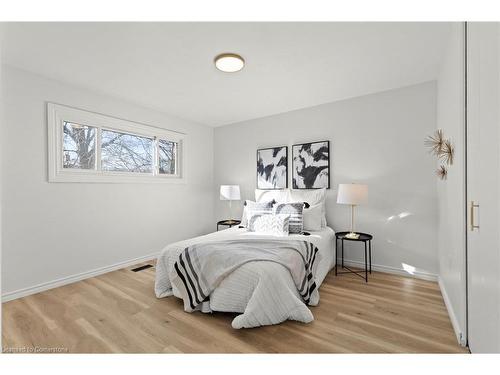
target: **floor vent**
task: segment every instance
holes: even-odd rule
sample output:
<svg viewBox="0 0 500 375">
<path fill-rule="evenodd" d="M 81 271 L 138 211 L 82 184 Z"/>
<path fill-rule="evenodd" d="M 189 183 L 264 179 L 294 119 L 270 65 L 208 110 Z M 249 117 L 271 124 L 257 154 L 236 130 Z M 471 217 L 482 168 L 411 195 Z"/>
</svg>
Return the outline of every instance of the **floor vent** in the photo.
<svg viewBox="0 0 500 375">
<path fill-rule="evenodd" d="M 131 269 L 131 271 L 136 272 L 137 272 L 150 268 L 154 267 L 152 266 L 154 265 L 146 264 L 148 265 L 144 265 L 136 268 Z"/>
</svg>

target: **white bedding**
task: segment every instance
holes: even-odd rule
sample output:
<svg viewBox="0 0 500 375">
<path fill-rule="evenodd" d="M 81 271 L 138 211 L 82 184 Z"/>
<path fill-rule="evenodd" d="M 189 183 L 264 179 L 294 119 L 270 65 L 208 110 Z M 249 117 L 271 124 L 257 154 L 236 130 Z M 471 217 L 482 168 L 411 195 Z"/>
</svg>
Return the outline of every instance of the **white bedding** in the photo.
<svg viewBox="0 0 500 375">
<path fill-rule="evenodd" d="M 232 323 L 233 328 L 246 328 L 279 323 L 288 319 L 301 321 L 307 323 L 313 320 L 312 314 L 300 297 L 289 271 L 278 263 L 264 261 L 248 263 L 240 267 L 224 279 L 212 293 L 208 302 L 204 303 L 201 309 L 204 312 L 219 311 L 244 313 L 235 318 Z M 244 228 L 231 228 L 225 230 L 175 243 L 168 246 L 159 255 L 156 267 L 155 293 L 158 298 L 174 295 L 181 298 L 181 294 L 171 282 L 170 277 L 174 263 L 185 248 L 196 243 L 212 241 L 264 238 L 268 239 L 272 236 L 249 232 Z M 328 227 L 320 231 L 312 232 L 309 236 L 299 235 L 291 235 L 285 238 L 293 240 L 304 240 L 313 243 L 318 249 L 321 256 L 316 273 L 316 283 L 319 288 L 327 273 L 333 268 L 335 259 L 334 231 Z"/>
</svg>

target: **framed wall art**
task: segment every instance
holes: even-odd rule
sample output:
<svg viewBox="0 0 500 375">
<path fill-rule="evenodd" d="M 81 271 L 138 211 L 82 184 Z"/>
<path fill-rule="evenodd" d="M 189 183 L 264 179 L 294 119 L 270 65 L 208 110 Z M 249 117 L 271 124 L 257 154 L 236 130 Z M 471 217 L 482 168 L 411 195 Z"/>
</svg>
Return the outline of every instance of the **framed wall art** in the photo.
<svg viewBox="0 0 500 375">
<path fill-rule="evenodd" d="M 288 146 L 280 146 L 278 147 L 259 149 L 257 151 L 257 189 L 284 189 L 288 187 Z"/>
<path fill-rule="evenodd" d="M 305 189 L 330 188 L 330 141 L 321 141 L 319 142 L 297 144 L 292 146 L 292 185 L 293 189 Z"/>
</svg>

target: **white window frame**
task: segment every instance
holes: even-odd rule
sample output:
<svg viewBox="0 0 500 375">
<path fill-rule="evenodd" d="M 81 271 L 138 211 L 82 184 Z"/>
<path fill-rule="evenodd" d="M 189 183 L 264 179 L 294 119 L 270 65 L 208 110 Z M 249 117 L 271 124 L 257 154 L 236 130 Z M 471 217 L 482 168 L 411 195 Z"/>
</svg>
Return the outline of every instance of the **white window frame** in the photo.
<svg viewBox="0 0 500 375">
<path fill-rule="evenodd" d="M 181 133 L 143 124 L 100 114 L 53 103 L 47 103 L 48 135 L 48 182 L 80 182 L 103 183 L 186 183 L 185 175 L 184 160 L 186 134 Z M 101 133 L 103 129 L 113 131 L 121 132 L 142 137 L 153 138 L 154 145 L 153 158 L 153 173 L 147 173 L 116 171 L 101 171 Z M 78 124 L 96 128 L 96 145 L 95 149 L 96 169 L 63 168 L 63 127 L 65 122 Z M 177 142 L 176 167 L 176 174 L 159 174 L 158 169 L 158 139 Z"/>
</svg>

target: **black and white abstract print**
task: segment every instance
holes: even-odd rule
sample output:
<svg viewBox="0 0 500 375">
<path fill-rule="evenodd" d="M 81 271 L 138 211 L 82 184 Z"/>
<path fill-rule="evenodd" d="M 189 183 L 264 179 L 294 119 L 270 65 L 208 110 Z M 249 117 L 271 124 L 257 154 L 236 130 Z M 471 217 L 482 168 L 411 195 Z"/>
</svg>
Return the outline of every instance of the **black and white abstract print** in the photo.
<svg viewBox="0 0 500 375">
<path fill-rule="evenodd" d="M 283 189 L 287 188 L 288 172 L 287 168 L 288 164 L 287 156 L 288 152 L 288 146 L 284 146 L 278 147 L 257 150 L 257 189 Z"/>
<path fill-rule="evenodd" d="M 293 189 L 305 189 L 330 188 L 329 173 L 329 141 L 321 141 L 323 142 L 318 142 L 293 145 L 292 150 L 293 163 L 292 168 Z"/>
</svg>

